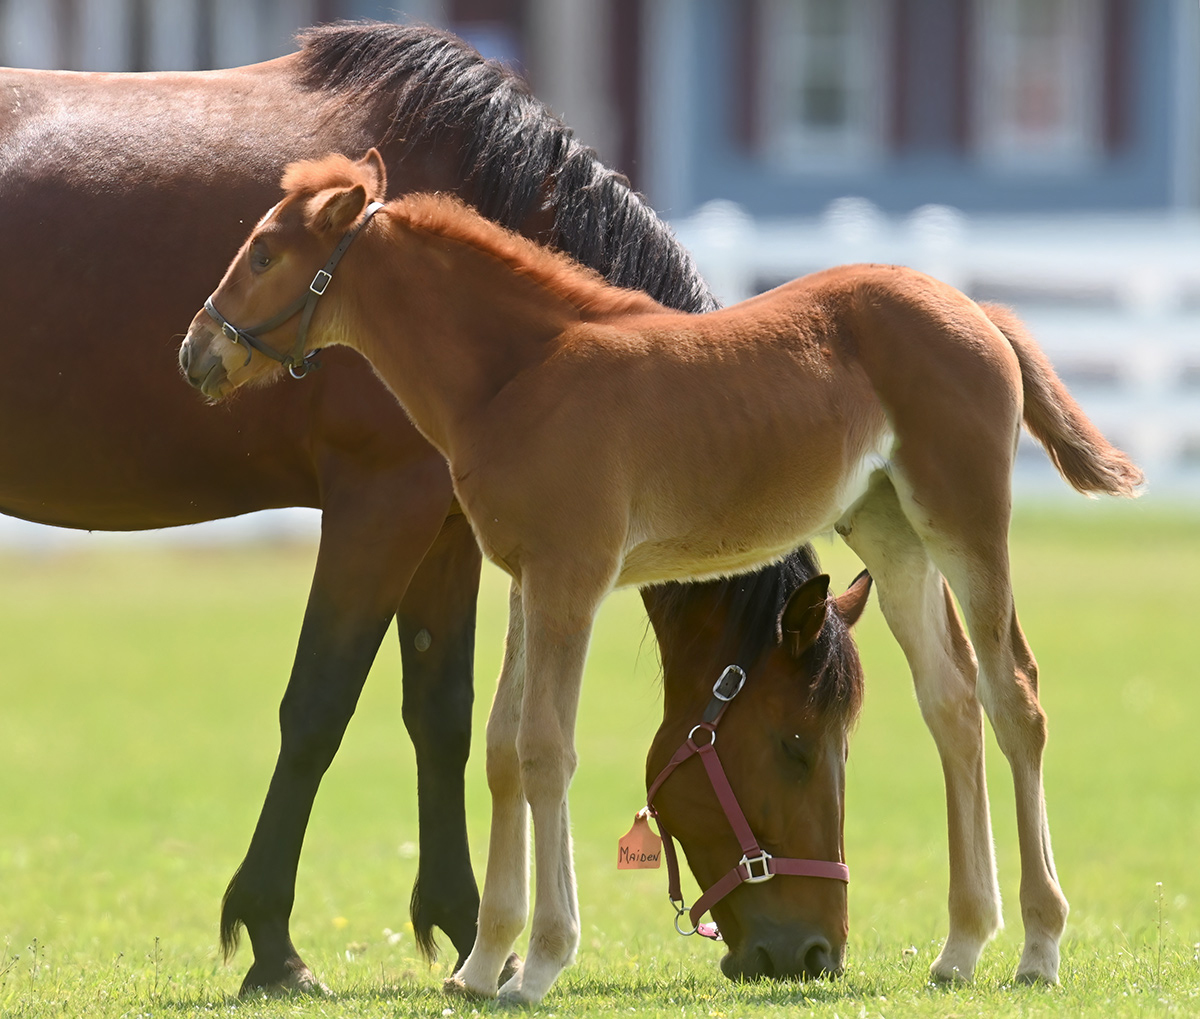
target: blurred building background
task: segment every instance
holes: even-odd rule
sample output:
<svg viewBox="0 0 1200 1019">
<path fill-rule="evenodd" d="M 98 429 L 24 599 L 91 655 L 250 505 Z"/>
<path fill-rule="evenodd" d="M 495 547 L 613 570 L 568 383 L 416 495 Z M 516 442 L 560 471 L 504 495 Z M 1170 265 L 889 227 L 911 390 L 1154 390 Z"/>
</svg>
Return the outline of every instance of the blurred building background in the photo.
<svg viewBox="0 0 1200 1019">
<path fill-rule="evenodd" d="M 820 266 L 853 260 L 902 261 L 946 278 L 979 299 L 1001 299 L 1021 311 L 1091 415 L 1146 465 L 1154 494 L 1200 497 L 1200 2 L 1196 0 L 300 0 L 0 0 L 0 64 L 92 70 L 194 69 L 247 63 L 287 53 L 295 30 L 315 22 L 349 17 L 423 21 L 454 29 L 483 53 L 511 65 L 609 163 L 621 168 L 675 226 L 722 297 L 732 301 Z M 1063 490 L 1040 455 L 1023 446 L 1018 480 L 1024 493 Z"/>
</svg>

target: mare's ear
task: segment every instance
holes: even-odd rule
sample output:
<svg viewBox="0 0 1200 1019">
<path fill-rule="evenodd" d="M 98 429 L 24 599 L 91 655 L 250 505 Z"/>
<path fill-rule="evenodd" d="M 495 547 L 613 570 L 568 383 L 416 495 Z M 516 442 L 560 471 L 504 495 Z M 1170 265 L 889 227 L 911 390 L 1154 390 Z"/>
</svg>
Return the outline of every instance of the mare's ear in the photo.
<svg viewBox="0 0 1200 1019">
<path fill-rule="evenodd" d="M 372 201 L 382 201 L 386 195 L 387 187 L 387 171 L 381 155 L 376 147 L 372 147 L 357 163 L 375 182 L 374 187 L 368 189 Z"/>
<path fill-rule="evenodd" d="M 860 618 L 866 606 L 872 583 L 872 579 L 867 570 L 863 570 L 855 579 L 844 593 L 836 599 L 837 611 L 847 626 L 853 626 Z"/>
<path fill-rule="evenodd" d="M 825 623 L 829 605 L 828 596 L 830 580 L 829 575 L 821 574 L 805 582 L 792 594 L 784 608 L 780 618 L 780 627 L 786 648 L 796 658 L 815 642 Z"/>
<path fill-rule="evenodd" d="M 367 193 L 363 184 L 357 184 L 351 187 L 328 189 L 317 194 L 312 200 L 309 206 L 309 227 L 318 233 L 344 233 L 358 219 L 367 203 Z"/>
</svg>

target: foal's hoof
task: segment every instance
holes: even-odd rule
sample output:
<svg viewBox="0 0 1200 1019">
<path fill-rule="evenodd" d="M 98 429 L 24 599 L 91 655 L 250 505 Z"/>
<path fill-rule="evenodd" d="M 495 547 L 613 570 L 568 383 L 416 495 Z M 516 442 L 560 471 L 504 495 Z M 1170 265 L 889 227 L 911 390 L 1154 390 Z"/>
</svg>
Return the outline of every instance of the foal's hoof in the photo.
<svg viewBox="0 0 1200 1019">
<path fill-rule="evenodd" d="M 297 994 L 318 997 L 330 997 L 332 993 L 328 987 L 319 981 L 300 959 L 288 960 L 279 971 L 269 977 L 257 963 L 253 965 L 243 981 L 239 993 L 239 998 L 263 994 L 283 996 Z"/>
<path fill-rule="evenodd" d="M 946 986 L 959 986 L 971 984 L 974 971 L 965 973 L 958 967 L 938 959 L 930 967 L 930 977 L 933 982 Z"/>
<path fill-rule="evenodd" d="M 1051 986 L 1057 986 L 1059 982 L 1056 974 L 1048 974 L 1031 970 L 1018 970 L 1014 978 L 1014 983 L 1024 985 Z"/>
<path fill-rule="evenodd" d="M 1056 986 L 1058 982 L 1059 958 L 1059 949 L 1056 941 L 1052 943 L 1034 941 L 1026 944 L 1013 981 L 1019 984 Z"/>
<path fill-rule="evenodd" d="M 457 972 L 443 981 L 443 991 L 446 995 L 473 1000 L 479 1000 L 494 997 L 494 992 L 490 994 L 475 989 L 467 985 Z"/>
<path fill-rule="evenodd" d="M 508 958 L 504 966 L 498 979 L 498 987 L 502 987 L 515 977 L 521 971 L 522 965 L 522 961 L 518 953 L 512 952 Z"/>
</svg>

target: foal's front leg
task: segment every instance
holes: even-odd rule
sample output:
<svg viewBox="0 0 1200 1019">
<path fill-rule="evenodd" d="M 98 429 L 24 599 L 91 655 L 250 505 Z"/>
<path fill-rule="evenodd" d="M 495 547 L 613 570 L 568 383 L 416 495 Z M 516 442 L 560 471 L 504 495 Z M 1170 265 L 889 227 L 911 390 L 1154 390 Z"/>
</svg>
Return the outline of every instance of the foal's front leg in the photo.
<svg viewBox="0 0 1200 1019">
<path fill-rule="evenodd" d="M 574 736 L 580 689 L 594 611 L 572 618 L 562 611 L 559 599 L 540 601 L 527 584 L 525 595 L 526 679 L 517 744 L 522 788 L 531 808 L 535 838 L 536 896 L 528 954 L 523 967 L 500 991 L 501 1000 L 517 1003 L 538 1003 L 564 967 L 573 963 L 580 935 L 580 926 L 569 818 L 568 789 L 577 764 Z"/>
<path fill-rule="evenodd" d="M 513 944 L 525 924 L 528 914 L 528 841 L 526 801 L 522 791 L 517 745 L 526 670 L 526 657 L 521 590 L 514 581 L 510 591 L 510 607 L 504 659 L 487 727 L 486 771 L 492 802 L 492 816 L 487 867 L 474 946 L 462 967 L 444 983 L 445 991 L 482 997 L 494 997 L 501 972 L 508 961 Z"/>
</svg>

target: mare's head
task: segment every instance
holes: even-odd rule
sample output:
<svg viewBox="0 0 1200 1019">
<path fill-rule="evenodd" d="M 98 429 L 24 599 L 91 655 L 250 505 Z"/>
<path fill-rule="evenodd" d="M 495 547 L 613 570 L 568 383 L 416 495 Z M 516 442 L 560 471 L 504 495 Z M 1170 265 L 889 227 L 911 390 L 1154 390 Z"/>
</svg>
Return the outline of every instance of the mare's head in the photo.
<svg viewBox="0 0 1200 1019">
<path fill-rule="evenodd" d="M 806 546 L 775 566 L 753 574 L 702 584 L 669 584 L 642 591 L 662 651 L 665 692 L 664 718 L 647 757 L 647 784 L 652 785 L 685 741 L 708 743 L 707 730 L 690 735 L 705 713 L 714 711 L 713 683 L 734 663 L 746 672 L 744 686 L 728 703 L 716 727 L 715 748 L 734 795 L 759 846 L 774 858 L 843 864 L 844 782 L 849 733 L 862 701 L 862 671 L 850 630 L 866 604 L 871 579 L 864 574 L 840 597 L 829 596 L 829 578 L 820 573 L 812 549 Z M 847 885 L 831 877 L 777 874 L 770 879 L 740 884 L 710 907 L 728 949 L 720 965 L 731 978 L 833 976 L 841 971 L 848 928 Z M 736 866 L 744 854 L 703 762 L 694 754 L 670 773 L 653 795 L 653 805 L 665 830 L 677 839 L 702 890 L 710 889 Z"/>
<path fill-rule="evenodd" d="M 372 149 L 358 162 L 337 154 L 288 166 L 282 181 L 285 197 L 260 220 L 238 252 L 216 290 L 194 318 L 179 352 L 180 365 L 189 382 L 212 399 L 221 399 L 246 383 L 276 378 L 285 368 L 300 375 L 310 366 L 306 356 L 314 348 L 338 341 L 337 326 L 328 301 L 317 305 L 334 269 L 330 264 L 342 241 L 360 224 L 371 202 L 381 201 L 386 190 L 386 172 L 378 150 Z"/>
</svg>

